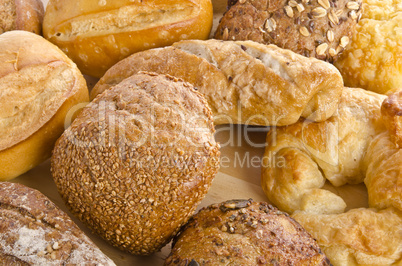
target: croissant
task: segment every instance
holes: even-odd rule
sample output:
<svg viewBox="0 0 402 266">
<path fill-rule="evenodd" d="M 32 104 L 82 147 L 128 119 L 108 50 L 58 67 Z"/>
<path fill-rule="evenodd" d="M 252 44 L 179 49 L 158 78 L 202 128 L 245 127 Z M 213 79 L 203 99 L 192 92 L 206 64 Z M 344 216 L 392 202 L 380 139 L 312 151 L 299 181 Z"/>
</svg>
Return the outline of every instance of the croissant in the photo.
<svg viewBox="0 0 402 266">
<path fill-rule="evenodd" d="M 326 121 L 317 123 L 302 119 L 296 124 L 271 130 L 267 136 L 267 146 L 263 160 L 262 179 L 262 187 L 268 198 L 281 209 L 291 213 L 296 210 L 300 210 L 318 213 L 342 213 L 346 207 L 345 202 L 340 197 L 329 191 L 321 189 L 327 179 L 335 186 L 340 186 L 346 184 L 357 184 L 364 181 L 364 172 L 362 168 L 362 161 L 371 139 L 386 129 L 382 122 L 380 107 L 386 96 L 355 88 L 345 88 L 342 93 L 338 109 L 335 115 Z"/>
<path fill-rule="evenodd" d="M 281 209 L 293 213 L 293 217 L 316 238 L 320 246 L 334 265 L 400 265 L 402 261 L 402 165 L 401 135 L 402 92 L 392 94 L 388 97 L 360 89 L 345 88 L 342 94 L 340 103 L 335 116 L 326 121 L 317 123 L 302 120 L 294 125 L 280 128 L 270 132 L 267 137 L 268 145 L 266 149 L 262 173 L 262 187 L 269 199 Z M 354 184 L 364 182 L 368 191 L 368 204 L 370 209 L 353 209 L 344 213 L 346 205 L 342 198 L 327 190 L 322 189 L 326 178 L 334 185 L 338 186 L 348 183 Z M 269 160 L 282 163 L 271 164 Z"/>
<path fill-rule="evenodd" d="M 91 98 L 139 71 L 145 71 L 171 75 L 182 79 L 194 85 L 206 98 L 214 114 L 215 124 L 239 123 L 244 124 L 269 126 L 274 125 L 288 125 L 297 122 L 301 116 L 316 121 L 323 121 L 327 119 L 335 112 L 343 86 L 343 81 L 337 69 L 328 63 L 312 58 L 307 58 L 287 50 L 279 48 L 273 45 L 268 46 L 251 41 L 239 42 L 210 40 L 204 41 L 190 40 L 176 43 L 172 46 L 159 49 L 152 49 L 134 54 L 118 63 L 106 72 L 91 92 Z"/>
</svg>

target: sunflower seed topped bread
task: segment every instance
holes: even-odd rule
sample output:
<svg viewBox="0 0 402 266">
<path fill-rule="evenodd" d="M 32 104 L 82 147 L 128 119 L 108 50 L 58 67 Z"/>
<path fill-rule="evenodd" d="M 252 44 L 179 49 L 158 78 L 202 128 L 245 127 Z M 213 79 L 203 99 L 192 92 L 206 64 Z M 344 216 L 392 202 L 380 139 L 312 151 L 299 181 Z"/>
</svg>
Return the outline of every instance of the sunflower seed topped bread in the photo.
<svg viewBox="0 0 402 266">
<path fill-rule="evenodd" d="M 213 13 L 211 0 L 115 0 L 111 1 L 101 0 L 50 0 L 46 10 L 43 26 L 44 36 L 53 43 L 60 47 L 77 65 L 84 74 L 100 77 L 104 74 L 106 70 L 122 59 L 135 52 L 157 47 L 163 47 L 183 39 L 207 39 L 211 30 Z"/>
<path fill-rule="evenodd" d="M 92 97 L 139 71 L 148 71 L 171 75 L 182 79 L 192 84 L 199 92 L 205 96 L 214 115 L 215 124 L 236 123 L 259 125 L 288 125 L 296 122 L 301 116 L 316 121 L 322 121 L 332 116 L 337 107 L 343 86 L 343 82 L 338 71 L 333 65 L 314 58 L 307 58 L 287 50 L 279 48 L 273 45 L 269 46 L 250 41 L 240 42 L 212 40 L 203 41 L 197 40 L 188 40 L 175 43 L 170 47 L 139 52 L 121 61 L 108 70 L 91 92 Z"/>
<path fill-rule="evenodd" d="M 214 128 L 211 111 L 202 95 L 194 90 L 191 85 L 173 77 L 142 72 L 128 78 L 97 96 L 77 117 L 56 143 L 51 161 L 52 174 L 59 191 L 67 206 L 79 219 L 111 244 L 134 254 L 147 255 L 157 251 L 164 246 L 190 217 L 201 200 L 206 194 L 219 167 L 219 146 L 214 139 Z"/>
<path fill-rule="evenodd" d="M 9 31 L 0 35 L 0 161 L 0 180 L 5 180 L 13 178 L 31 169 L 50 157 L 54 143 L 64 130 L 66 117 L 71 108 L 80 103 L 88 101 L 89 96 L 85 80 L 75 64 L 61 51 L 55 46 L 38 35 L 25 31 Z"/>
<path fill-rule="evenodd" d="M 46 197 L 38 191 L 19 184 L 0 181 L 0 265 L 75 265 L 79 264 L 86 265 L 116 265 L 107 256 L 102 253 L 68 216 Z"/>
<path fill-rule="evenodd" d="M 173 242 L 172 252 L 166 260 L 164 265 L 295 265 L 330 265 L 328 260 L 310 234 L 306 231 L 294 220 L 284 213 L 264 202 L 258 203 L 251 200 L 231 200 L 219 204 L 215 204 L 204 208 L 194 215 L 175 238 Z"/>
<path fill-rule="evenodd" d="M 288 49 L 308 57 L 314 57 L 331 62 L 335 61 L 339 55 L 348 45 L 361 14 L 361 0 L 243 0 L 239 0 L 226 12 L 221 20 L 215 33 L 215 38 L 225 40 L 251 40 L 266 44 L 274 44 L 280 47 Z"/>
<path fill-rule="evenodd" d="M 42 24 L 44 13 L 44 9 L 43 4 L 41 0 L 0 0 L 0 34 L 7 31 L 16 30 L 23 30 L 32 32 L 37 34 L 41 34 L 42 30 Z"/>
</svg>

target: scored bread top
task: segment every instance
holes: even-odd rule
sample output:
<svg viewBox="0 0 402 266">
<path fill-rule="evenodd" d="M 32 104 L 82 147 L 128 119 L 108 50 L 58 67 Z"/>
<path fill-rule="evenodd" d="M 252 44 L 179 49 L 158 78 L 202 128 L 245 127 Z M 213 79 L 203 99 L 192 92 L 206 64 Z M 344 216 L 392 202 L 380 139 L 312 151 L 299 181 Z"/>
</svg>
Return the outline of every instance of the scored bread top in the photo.
<svg viewBox="0 0 402 266">
<path fill-rule="evenodd" d="M 149 71 L 176 76 L 190 83 L 204 95 L 214 115 L 215 124 L 238 123 L 260 125 L 286 125 L 294 123 L 302 116 L 317 121 L 322 121 L 330 117 L 336 109 L 343 86 L 343 82 L 338 70 L 332 65 L 317 59 L 305 57 L 273 45 L 269 46 L 250 41 L 238 42 L 211 40 L 204 41 L 196 40 L 188 40 L 178 42 L 169 47 L 154 49 L 137 53 L 121 61 L 108 70 L 91 92 L 91 97 L 118 83 L 125 78 L 139 71 Z"/>
<path fill-rule="evenodd" d="M 34 133 L 50 120 L 67 99 L 85 84 L 85 81 L 73 62 L 55 46 L 39 36 L 25 31 L 12 31 L 4 33 L 0 37 L 0 134 L 2 137 L 0 140 L 0 150 L 4 150 L 26 139 Z"/>
</svg>

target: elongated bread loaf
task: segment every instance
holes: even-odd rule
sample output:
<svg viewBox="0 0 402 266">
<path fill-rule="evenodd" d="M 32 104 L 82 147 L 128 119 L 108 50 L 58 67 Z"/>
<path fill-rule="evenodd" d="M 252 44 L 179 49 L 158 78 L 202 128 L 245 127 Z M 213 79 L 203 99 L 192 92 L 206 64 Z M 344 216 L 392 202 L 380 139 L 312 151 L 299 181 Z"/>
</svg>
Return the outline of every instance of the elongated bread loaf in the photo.
<svg viewBox="0 0 402 266">
<path fill-rule="evenodd" d="M 330 117 L 336 110 L 343 86 L 343 81 L 337 69 L 328 63 L 312 58 L 307 58 L 287 50 L 282 49 L 272 45 L 268 46 L 250 41 L 238 42 L 211 40 L 204 41 L 196 40 L 189 40 L 176 43 L 169 47 L 149 50 L 137 53 L 121 61 L 111 68 L 96 85 L 92 91 L 91 98 L 120 82 L 124 79 L 140 71 L 148 71 L 175 76 L 189 82 L 205 96 L 214 114 L 215 124 L 237 123 L 268 126 L 273 125 L 288 125 L 296 122 L 301 116 L 316 121 L 323 121 Z"/>
</svg>

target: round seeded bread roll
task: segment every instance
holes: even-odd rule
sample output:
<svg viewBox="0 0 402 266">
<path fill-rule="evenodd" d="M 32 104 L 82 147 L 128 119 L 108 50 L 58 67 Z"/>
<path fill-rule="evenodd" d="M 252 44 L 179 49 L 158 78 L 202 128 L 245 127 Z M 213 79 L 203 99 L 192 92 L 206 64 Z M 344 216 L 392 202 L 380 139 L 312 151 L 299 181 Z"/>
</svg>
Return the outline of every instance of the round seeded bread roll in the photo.
<svg viewBox="0 0 402 266">
<path fill-rule="evenodd" d="M 0 0 L 0 34 L 7 31 L 16 30 L 23 30 L 32 32 L 37 34 L 41 34 L 42 30 L 42 24 L 44 13 L 44 9 L 43 4 L 41 0 Z"/>
<path fill-rule="evenodd" d="M 356 28 L 351 40 L 351 45 L 347 47 L 342 55 L 336 63 L 336 66 L 340 71 L 347 86 L 362 88 L 383 94 L 390 94 L 399 90 L 402 88 L 402 33 L 400 29 L 402 24 L 402 6 L 400 1 L 386 0 L 363 0 L 363 15 Z"/>
<path fill-rule="evenodd" d="M 343 50 L 347 46 L 358 21 L 361 15 L 361 0 L 341 0 L 337 1 L 331 0 L 240 0 L 235 2 L 230 0 L 228 4 L 233 4 L 225 14 L 221 20 L 215 33 L 215 38 L 225 40 L 251 40 L 266 44 L 274 44 L 282 48 L 289 49 L 297 53 L 310 57 L 314 57 L 331 62 L 335 61 Z"/>
<path fill-rule="evenodd" d="M 0 182 L 0 265 L 98 265 L 111 266 L 115 265 L 112 260 L 102 253 L 95 245 L 79 228 L 72 220 L 44 195 L 38 191 L 16 183 Z"/>
<path fill-rule="evenodd" d="M 50 157 L 55 142 L 65 129 L 65 120 L 71 108 L 82 102 L 87 102 L 89 98 L 88 91 L 85 80 L 75 64 L 55 46 L 38 35 L 24 31 L 10 31 L 0 35 L 0 165 L 0 180 L 5 180 L 13 178 L 29 170 Z"/>
<path fill-rule="evenodd" d="M 233 200 L 209 206 L 200 210 L 181 230 L 174 240 L 172 251 L 165 261 L 165 265 L 296 265 L 330 265 L 329 261 L 321 251 L 318 245 L 308 232 L 303 229 L 297 222 L 284 213 L 264 202 L 258 203 L 254 202 L 250 200 Z"/>
<path fill-rule="evenodd" d="M 50 0 L 46 10 L 43 26 L 44 36 L 53 43 L 60 47 L 78 66 L 83 73 L 100 78 L 109 68 L 119 61 L 133 53 L 152 48 L 166 46 L 183 39 L 207 39 L 211 30 L 213 13 L 211 0 L 115 0 L 111 1 L 101 0 L 79 0 L 75 1 L 65 0 Z"/>
<path fill-rule="evenodd" d="M 57 142 L 51 161 L 53 177 L 60 193 L 69 208 L 79 219 L 111 244 L 134 254 L 146 255 L 157 251 L 167 243 L 192 214 L 198 204 L 207 192 L 213 179 L 219 168 L 219 146 L 214 139 L 214 129 L 211 111 L 202 95 L 194 90 L 191 85 L 170 76 L 145 73 L 139 73 L 128 78 L 97 96 L 78 116 Z"/>
</svg>

